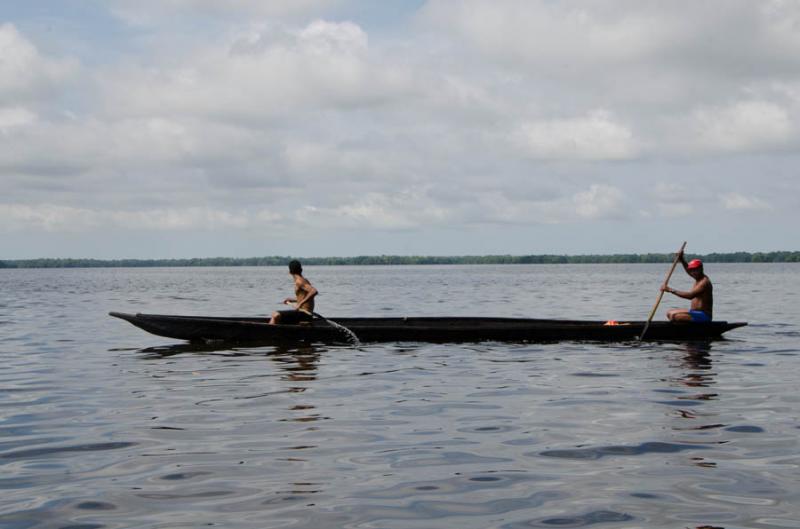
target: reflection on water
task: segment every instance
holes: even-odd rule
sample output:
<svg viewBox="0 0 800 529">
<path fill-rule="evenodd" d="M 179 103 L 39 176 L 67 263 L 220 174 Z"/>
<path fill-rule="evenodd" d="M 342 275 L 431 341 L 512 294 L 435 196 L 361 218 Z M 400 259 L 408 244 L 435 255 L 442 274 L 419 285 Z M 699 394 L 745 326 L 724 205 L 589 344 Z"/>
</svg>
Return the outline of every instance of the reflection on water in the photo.
<svg viewBox="0 0 800 529">
<path fill-rule="evenodd" d="M 697 410 L 706 401 L 717 400 L 720 395 L 705 388 L 714 388 L 716 374 L 712 369 L 712 342 L 690 342 L 681 345 L 682 355 L 679 367 L 682 376 L 674 378 L 671 382 L 677 387 L 686 387 L 691 392 L 677 398 L 693 406 L 677 408 L 676 423 L 673 430 L 687 434 L 691 432 L 702 434 L 708 430 L 714 430 L 725 426 L 717 421 L 717 413 Z M 717 463 L 704 456 L 696 455 L 691 458 L 691 463 L 698 467 L 711 468 L 717 467 Z M 707 441 L 711 443 L 723 443 L 726 441 Z M 699 437 L 697 442 L 703 442 L 704 437 Z"/>
<path fill-rule="evenodd" d="M 169 343 L 104 316 L 107 311 L 135 306 L 142 311 L 205 314 L 260 314 L 252 290 L 283 292 L 285 274 L 267 269 L 27 271 L 12 277 L 0 270 L 0 355 L 0 528 L 232 527 L 461 528 L 592 527 L 767 528 L 796 527 L 799 513 L 796 394 L 798 315 L 787 293 L 800 290 L 800 269 L 730 267 L 714 273 L 721 313 L 748 320 L 744 310 L 759 303 L 746 285 L 784 285 L 768 295 L 784 308 L 756 306 L 763 320 L 721 342 L 622 344 L 389 344 L 355 347 L 258 347 Z M 380 307 L 359 304 L 354 285 L 370 289 L 387 314 L 441 315 L 436 299 L 451 291 L 451 314 L 639 319 L 648 311 L 653 284 L 664 272 L 659 268 L 581 267 L 406 267 L 313 269 L 315 284 L 325 284 L 326 314 L 361 315 L 380 311 Z M 612 292 L 624 282 L 635 294 L 619 300 Z"/>
<path fill-rule="evenodd" d="M 181 343 L 143 348 L 137 351 L 145 359 L 156 360 L 184 354 L 215 354 L 220 356 L 229 357 L 263 356 L 273 361 L 280 370 L 285 372 L 283 379 L 290 381 L 312 381 L 316 379 L 316 368 L 323 350 L 320 346 L 302 344 L 292 347 L 284 345 L 269 346 L 255 349 L 242 347 L 237 348 L 221 342 L 203 344 L 187 343 Z"/>
</svg>

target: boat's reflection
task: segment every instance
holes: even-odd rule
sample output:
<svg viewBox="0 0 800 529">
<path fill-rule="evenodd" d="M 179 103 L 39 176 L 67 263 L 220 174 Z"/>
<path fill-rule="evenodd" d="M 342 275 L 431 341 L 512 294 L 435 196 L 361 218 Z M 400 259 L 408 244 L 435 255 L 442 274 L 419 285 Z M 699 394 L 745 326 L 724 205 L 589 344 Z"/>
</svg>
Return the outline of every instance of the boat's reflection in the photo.
<svg viewBox="0 0 800 529">
<path fill-rule="evenodd" d="M 139 349 L 140 358 L 157 365 L 157 369 L 173 369 L 172 365 L 187 362 L 194 370 L 197 363 L 211 364 L 225 382 L 231 383 L 231 391 L 213 391 L 212 395 L 205 395 L 204 405 L 237 410 L 255 410 L 256 417 L 269 417 L 268 423 L 282 423 L 280 430 L 290 439 L 297 435 L 297 441 L 273 445 L 274 452 L 271 457 L 285 465 L 313 465 L 316 445 L 300 440 L 313 436 L 321 421 L 331 419 L 319 407 L 319 402 L 311 388 L 318 383 L 318 371 L 322 355 L 333 350 L 329 345 L 307 344 L 256 346 L 249 344 L 214 343 L 206 344 L 178 343 Z M 281 499 L 295 501 L 302 496 L 311 502 L 312 495 L 324 492 L 324 482 L 320 480 L 297 480 L 290 473 L 290 479 L 278 488 Z M 256 428 L 261 419 L 249 415 L 248 429 Z M 225 365 L 230 365 L 232 373 L 226 373 Z M 256 441 L 248 438 L 244 444 Z"/>
<path fill-rule="evenodd" d="M 265 357 L 276 363 L 279 369 L 283 374 L 282 378 L 289 381 L 302 382 L 316 380 L 317 370 L 321 353 L 331 347 L 314 344 L 273 345 L 267 346 L 236 345 L 222 342 L 210 343 L 183 343 L 143 348 L 137 351 L 144 360 L 158 360 L 179 355 L 198 354 L 211 354 L 227 357 L 249 357 L 260 356 Z"/>
<path fill-rule="evenodd" d="M 278 344 L 266 345 L 240 344 L 221 341 L 203 342 L 185 342 L 142 348 L 135 351 L 145 358 L 163 358 L 181 354 L 204 353 L 219 353 L 223 356 L 269 356 L 279 354 L 290 354 L 294 352 L 321 351 L 325 348 L 320 344 Z"/>
</svg>

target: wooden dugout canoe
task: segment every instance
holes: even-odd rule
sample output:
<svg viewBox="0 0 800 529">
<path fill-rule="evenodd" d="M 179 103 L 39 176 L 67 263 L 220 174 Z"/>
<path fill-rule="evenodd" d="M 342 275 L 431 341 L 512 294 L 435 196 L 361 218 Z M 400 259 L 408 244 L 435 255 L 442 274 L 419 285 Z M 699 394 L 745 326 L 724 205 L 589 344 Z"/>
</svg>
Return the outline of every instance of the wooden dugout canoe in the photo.
<svg viewBox="0 0 800 529">
<path fill-rule="evenodd" d="M 361 342 L 423 342 L 444 343 L 493 341 L 498 342 L 532 342 L 587 341 L 620 342 L 636 340 L 644 329 L 645 321 L 620 322 L 616 325 L 608 325 L 603 321 L 557 320 L 510 318 L 462 317 L 374 317 L 366 318 L 351 317 L 330 319 L 351 330 Z M 323 319 L 316 319 L 311 324 L 289 325 L 269 325 L 264 317 L 214 317 L 123 313 L 110 311 L 111 316 L 119 318 L 155 335 L 194 342 L 224 341 L 267 344 L 280 343 L 345 343 L 353 341 L 345 332 Z M 686 323 L 652 322 L 644 339 L 652 341 L 701 341 L 719 339 L 727 331 L 748 324 L 744 322 L 715 321 L 710 323 Z"/>
</svg>

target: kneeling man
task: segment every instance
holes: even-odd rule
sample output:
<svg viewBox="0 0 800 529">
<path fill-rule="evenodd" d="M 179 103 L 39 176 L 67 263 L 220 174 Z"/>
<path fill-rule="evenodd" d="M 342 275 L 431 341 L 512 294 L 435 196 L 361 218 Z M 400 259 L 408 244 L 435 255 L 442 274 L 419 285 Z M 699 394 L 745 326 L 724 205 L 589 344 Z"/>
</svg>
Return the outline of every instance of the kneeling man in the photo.
<svg viewBox="0 0 800 529">
<path fill-rule="evenodd" d="M 661 290 L 675 295 L 682 298 L 691 300 L 690 309 L 672 309 L 667 312 L 667 318 L 674 322 L 689 322 L 706 323 L 712 321 L 713 307 L 713 287 L 709 278 L 704 274 L 702 261 L 697 258 L 687 263 L 682 251 L 679 256 L 685 271 L 696 281 L 690 291 L 680 291 L 673 289 L 666 284 L 662 285 Z"/>
</svg>

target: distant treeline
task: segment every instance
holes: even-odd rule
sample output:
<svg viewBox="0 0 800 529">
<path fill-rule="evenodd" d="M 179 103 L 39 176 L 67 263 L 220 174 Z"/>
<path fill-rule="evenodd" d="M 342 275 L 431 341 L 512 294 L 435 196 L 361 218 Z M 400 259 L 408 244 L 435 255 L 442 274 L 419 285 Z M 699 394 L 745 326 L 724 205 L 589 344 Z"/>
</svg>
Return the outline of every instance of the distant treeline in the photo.
<svg viewBox="0 0 800 529">
<path fill-rule="evenodd" d="M 300 258 L 304 265 L 440 265 L 463 264 L 586 264 L 667 263 L 673 260 L 672 254 L 650 253 L 644 254 L 576 255 L 498 255 L 476 256 L 394 256 L 390 255 L 345 257 L 322 257 Z M 273 256 L 269 257 L 234 258 L 224 257 L 180 259 L 124 259 L 112 260 L 57 258 L 0 261 L 0 268 L 83 268 L 128 267 L 211 267 L 234 266 L 284 266 L 293 258 L 288 256 Z M 800 251 L 715 253 L 689 256 L 700 258 L 709 263 L 763 263 L 800 262 Z"/>
</svg>

